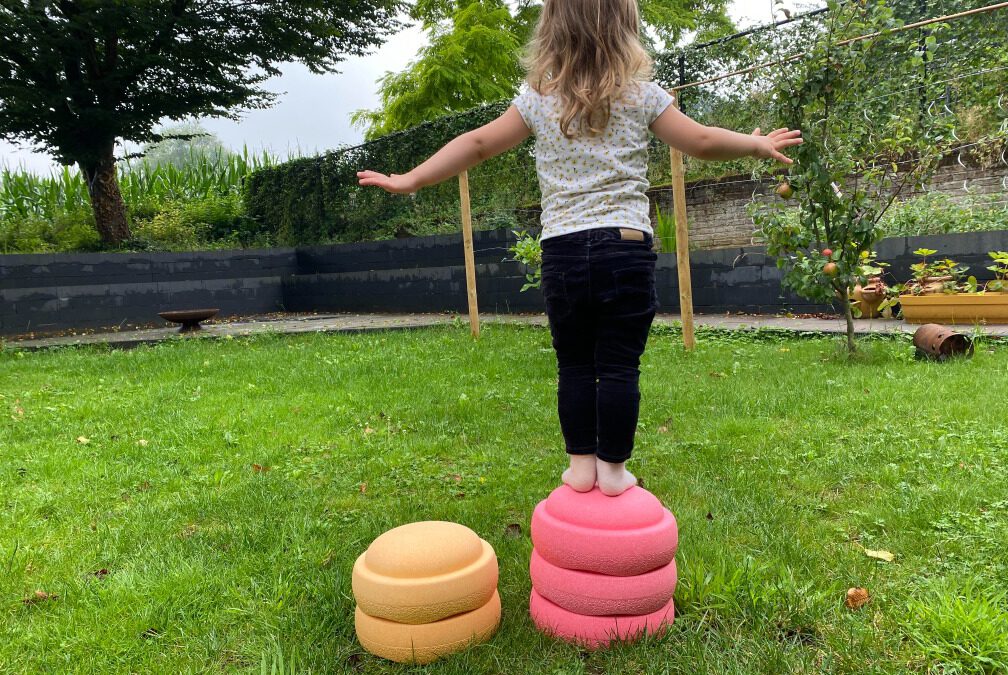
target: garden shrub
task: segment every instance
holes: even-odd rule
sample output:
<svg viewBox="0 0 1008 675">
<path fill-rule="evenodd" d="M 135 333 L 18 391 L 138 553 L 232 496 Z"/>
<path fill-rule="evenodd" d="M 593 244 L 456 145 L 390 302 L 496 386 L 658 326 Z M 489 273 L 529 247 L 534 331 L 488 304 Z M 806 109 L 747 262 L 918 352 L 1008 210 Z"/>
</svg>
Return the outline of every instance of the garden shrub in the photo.
<svg viewBox="0 0 1008 675">
<path fill-rule="evenodd" d="M 1008 230 L 1008 204 L 1004 203 L 1003 195 L 983 195 L 956 197 L 943 193 L 929 192 L 893 206 L 883 219 L 881 225 L 886 236 L 913 236 L 999 230 Z"/>
<path fill-rule="evenodd" d="M 93 215 L 90 210 L 74 210 L 47 217 L 33 215 L 0 219 L 0 253 L 36 253 L 90 251 L 95 251 L 101 249 L 101 242 L 94 224 Z"/>
<path fill-rule="evenodd" d="M 188 250 L 200 248 L 232 248 L 252 246 L 268 246 L 272 243 L 270 237 L 259 228 L 259 224 L 246 215 L 240 195 L 235 194 L 223 195 L 211 194 L 203 198 L 163 203 L 157 208 L 146 208 L 132 213 L 134 237 L 129 243 L 129 247 L 144 250 Z"/>
<path fill-rule="evenodd" d="M 506 110 L 508 102 L 497 102 L 457 114 L 450 115 L 403 132 L 393 133 L 360 146 L 339 149 L 316 157 L 295 160 L 252 173 L 246 182 L 246 203 L 250 216 L 275 235 L 279 244 L 288 245 L 376 239 L 457 231 L 460 226 L 458 183 L 452 179 L 411 196 L 391 195 L 376 189 L 359 188 L 356 173 L 365 168 L 387 173 L 403 173 L 426 160 L 452 138 L 492 121 Z M 470 188 L 475 228 L 486 227 L 487 219 L 499 219 L 501 211 L 510 211 L 520 203 L 539 201 L 538 187 L 530 141 L 470 171 Z"/>
</svg>

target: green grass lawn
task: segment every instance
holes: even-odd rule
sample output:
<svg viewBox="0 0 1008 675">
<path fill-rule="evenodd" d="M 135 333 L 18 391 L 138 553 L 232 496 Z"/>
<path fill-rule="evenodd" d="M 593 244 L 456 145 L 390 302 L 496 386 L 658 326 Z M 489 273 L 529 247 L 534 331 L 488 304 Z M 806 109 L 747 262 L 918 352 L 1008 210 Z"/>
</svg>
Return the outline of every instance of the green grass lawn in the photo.
<svg viewBox="0 0 1008 675">
<path fill-rule="evenodd" d="M 654 333 L 642 370 L 643 410 L 632 469 L 677 516 L 681 534 L 676 623 L 666 637 L 591 654 L 537 634 L 527 615 L 531 509 L 557 485 L 565 459 L 555 411 L 555 363 L 545 328 L 488 326 L 477 343 L 461 327 L 405 332 L 178 342 L 128 351 L 85 349 L 0 355 L 0 672 L 191 672 L 288 670 L 322 673 L 707 673 L 1004 672 L 1008 665 L 1008 553 L 1007 349 L 981 345 L 970 361 L 942 364 L 915 362 L 905 339 L 864 343 L 862 357 L 850 362 L 837 350 L 838 341 L 705 332 L 695 353 L 685 353 L 669 330 Z M 394 665 L 363 653 L 354 638 L 351 564 L 375 537 L 393 526 L 422 519 L 453 520 L 469 526 L 496 547 L 504 623 L 492 642 L 425 668 Z M 859 611 L 844 608 L 845 591 L 854 585 L 868 588 L 872 600 Z M 871 559 L 864 550 L 892 551 L 890 563 Z M 520 524 L 521 537 L 509 536 L 507 525 Z"/>
</svg>

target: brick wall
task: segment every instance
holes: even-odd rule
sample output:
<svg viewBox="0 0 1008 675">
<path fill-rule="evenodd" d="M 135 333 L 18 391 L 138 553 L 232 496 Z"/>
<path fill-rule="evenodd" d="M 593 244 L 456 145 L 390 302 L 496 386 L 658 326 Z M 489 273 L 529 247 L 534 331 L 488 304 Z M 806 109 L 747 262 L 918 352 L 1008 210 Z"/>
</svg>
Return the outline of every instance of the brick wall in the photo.
<svg viewBox="0 0 1008 675">
<path fill-rule="evenodd" d="M 754 226 L 746 208 L 755 195 L 759 201 L 772 199 L 776 181 L 755 181 L 743 176 L 734 176 L 717 181 L 701 181 L 687 185 L 687 216 L 689 224 L 691 245 L 703 249 L 754 244 Z M 992 168 L 980 168 L 964 160 L 965 167 L 959 163 L 957 157 L 950 157 L 943 163 L 930 183 L 929 190 L 947 194 L 954 198 L 964 198 L 971 195 L 1003 194 L 1008 199 L 1004 183 L 1008 177 L 1008 166 L 1000 164 Z M 670 187 L 659 187 L 649 191 L 653 204 L 657 204 L 664 213 L 672 213 L 672 192 Z M 964 191 L 964 182 L 970 193 Z"/>
</svg>

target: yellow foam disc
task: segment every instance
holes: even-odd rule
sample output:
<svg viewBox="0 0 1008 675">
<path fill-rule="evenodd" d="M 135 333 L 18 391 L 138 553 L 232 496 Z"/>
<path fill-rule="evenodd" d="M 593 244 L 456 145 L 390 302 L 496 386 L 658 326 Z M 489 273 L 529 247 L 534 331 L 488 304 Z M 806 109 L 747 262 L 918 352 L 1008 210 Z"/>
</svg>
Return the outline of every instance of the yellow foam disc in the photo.
<svg viewBox="0 0 1008 675">
<path fill-rule="evenodd" d="M 406 624 L 426 624 L 483 607 L 495 592 L 498 579 L 498 564 L 493 548 L 468 528 L 458 524 L 438 521 L 425 521 L 397 527 L 379 536 L 354 564 L 352 579 L 353 594 L 361 610 L 369 616 Z"/>
<path fill-rule="evenodd" d="M 357 607 L 355 614 L 355 625 L 358 639 L 365 650 L 373 654 L 396 662 L 425 664 L 447 655 L 461 651 L 471 645 L 486 642 L 494 633 L 499 625 L 501 614 L 501 602 L 498 593 L 494 591 L 488 603 L 475 610 L 426 624 L 404 624 L 370 616 Z"/>
</svg>

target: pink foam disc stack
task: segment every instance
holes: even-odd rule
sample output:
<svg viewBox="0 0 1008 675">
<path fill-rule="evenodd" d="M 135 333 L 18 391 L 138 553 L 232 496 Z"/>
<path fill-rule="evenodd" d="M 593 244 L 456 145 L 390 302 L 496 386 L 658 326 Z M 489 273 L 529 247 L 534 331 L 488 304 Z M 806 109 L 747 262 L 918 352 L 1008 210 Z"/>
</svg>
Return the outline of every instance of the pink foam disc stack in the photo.
<svg viewBox="0 0 1008 675">
<path fill-rule="evenodd" d="M 556 489 L 535 508 L 530 530 L 534 548 L 529 566 L 533 588 L 530 600 L 530 615 L 539 629 L 562 639 L 593 648 L 607 646 L 612 640 L 632 640 L 646 634 L 660 633 L 672 623 L 674 616 L 673 596 L 677 579 L 674 557 L 679 542 L 675 518 L 654 495 L 639 487 L 634 487 L 617 497 L 608 497 L 596 488 L 588 493 L 578 493 L 565 485 Z"/>
</svg>

